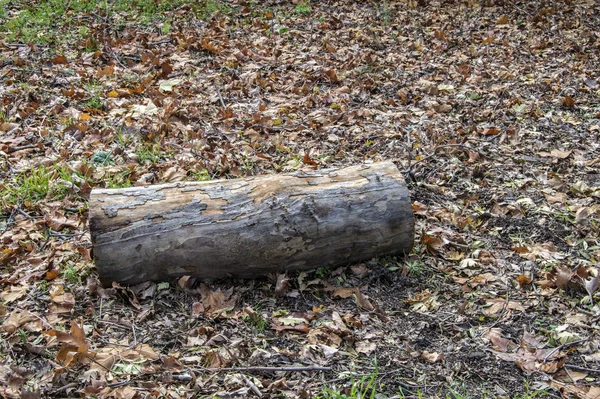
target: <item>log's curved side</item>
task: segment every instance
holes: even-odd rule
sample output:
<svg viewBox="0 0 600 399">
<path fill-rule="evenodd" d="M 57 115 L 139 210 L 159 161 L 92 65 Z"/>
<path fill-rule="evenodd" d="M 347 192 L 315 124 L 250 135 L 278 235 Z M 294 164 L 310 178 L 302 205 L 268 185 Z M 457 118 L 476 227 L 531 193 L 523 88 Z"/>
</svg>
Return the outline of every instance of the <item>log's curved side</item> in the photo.
<svg viewBox="0 0 600 399">
<path fill-rule="evenodd" d="M 129 284 L 150 280 L 159 281 L 186 275 L 202 278 L 233 276 L 248 278 L 279 271 L 345 265 L 379 256 L 406 254 L 412 249 L 414 236 L 414 223 L 409 195 L 402 176 L 392 162 L 380 162 L 369 165 L 281 175 L 269 175 L 242 179 L 168 184 L 137 188 L 93 190 L 90 199 L 90 226 L 96 266 L 102 283 L 109 284 L 113 281 Z"/>
</svg>

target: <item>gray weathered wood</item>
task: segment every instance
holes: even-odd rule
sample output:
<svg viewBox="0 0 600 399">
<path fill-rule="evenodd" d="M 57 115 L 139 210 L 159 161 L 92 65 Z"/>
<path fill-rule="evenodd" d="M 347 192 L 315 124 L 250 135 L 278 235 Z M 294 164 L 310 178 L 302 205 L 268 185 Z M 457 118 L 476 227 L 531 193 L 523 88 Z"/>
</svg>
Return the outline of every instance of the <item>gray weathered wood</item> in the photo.
<svg viewBox="0 0 600 399">
<path fill-rule="evenodd" d="M 119 189 L 93 189 L 90 199 L 90 228 L 97 269 L 103 285 L 115 281 L 126 284 L 133 284 L 148 280 L 160 281 L 186 275 L 202 278 L 233 276 L 248 278 L 279 271 L 346 265 L 379 256 L 405 254 L 413 247 L 414 223 L 409 195 L 401 174 L 392 162 L 380 162 L 367 165 L 279 175 L 268 175 L 230 180 L 177 183 Z"/>
</svg>

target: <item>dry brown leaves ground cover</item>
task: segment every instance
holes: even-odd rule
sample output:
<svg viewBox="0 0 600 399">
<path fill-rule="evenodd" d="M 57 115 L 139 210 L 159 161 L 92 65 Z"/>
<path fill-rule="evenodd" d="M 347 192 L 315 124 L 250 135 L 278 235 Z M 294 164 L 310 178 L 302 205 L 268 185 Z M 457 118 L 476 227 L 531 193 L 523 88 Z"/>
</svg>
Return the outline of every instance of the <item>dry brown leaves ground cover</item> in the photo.
<svg viewBox="0 0 600 399">
<path fill-rule="evenodd" d="M 598 398 L 600 373 L 598 272 L 600 211 L 600 81 L 600 7 L 595 1 L 449 2 L 349 2 L 184 2 L 90 3 L 75 1 L 61 4 L 65 10 L 36 25 L 36 16 L 48 2 L 2 1 L 0 96 L 1 287 L 0 394 L 5 397 L 249 397 L 426 397 L 541 397 Z M 117 187 L 199 179 L 227 178 L 374 161 L 392 159 L 404 173 L 413 197 L 417 228 L 414 252 L 405 259 L 378 259 L 341 269 L 283 275 L 252 281 L 196 281 L 190 279 L 131 287 L 99 287 L 90 251 L 86 198 L 92 187 Z"/>
</svg>

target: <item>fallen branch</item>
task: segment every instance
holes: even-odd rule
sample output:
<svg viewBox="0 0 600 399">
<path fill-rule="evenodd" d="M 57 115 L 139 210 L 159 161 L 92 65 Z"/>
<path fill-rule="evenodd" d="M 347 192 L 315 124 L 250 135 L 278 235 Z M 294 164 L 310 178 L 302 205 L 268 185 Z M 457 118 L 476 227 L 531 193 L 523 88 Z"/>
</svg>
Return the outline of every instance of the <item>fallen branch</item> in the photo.
<svg viewBox="0 0 600 399">
<path fill-rule="evenodd" d="M 248 386 L 258 397 L 262 398 L 264 396 L 263 395 L 256 385 L 247 377 L 243 374 L 240 374 L 241 377 Z"/>
<path fill-rule="evenodd" d="M 566 364 L 562 367 L 567 368 L 569 368 L 577 370 L 590 372 L 595 373 L 600 373 L 600 369 L 595 369 L 578 366 L 569 364 Z"/>
<path fill-rule="evenodd" d="M 252 367 L 234 367 L 216 368 L 212 368 L 190 369 L 193 371 L 198 373 L 209 372 L 222 372 L 235 371 L 258 372 L 292 372 L 315 371 L 329 371 L 332 369 L 329 367 L 315 366 L 283 366 L 279 367 L 267 366 L 260 366 Z"/>
<path fill-rule="evenodd" d="M 585 338 L 574 341 L 568 342 L 557 347 L 556 347 L 547 354 L 544 359 L 544 363 L 546 361 L 553 355 L 564 347 L 576 344 L 585 342 L 589 340 L 589 337 Z"/>
<path fill-rule="evenodd" d="M 197 278 L 216 278 L 232 276 L 251 278 L 286 270 L 306 270 L 322 266 L 337 267 L 368 260 L 375 257 L 401 255 L 410 252 L 414 239 L 414 222 L 408 190 L 395 164 L 387 161 L 365 165 L 297 172 L 288 174 L 255 176 L 240 179 L 177 183 L 117 189 L 94 189 L 90 197 L 90 229 L 97 269 L 102 283 L 108 287 L 114 281 L 124 284 L 135 284 L 145 281 L 162 281 L 187 275 Z"/>
<path fill-rule="evenodd" d="M 30 145 L 25 145 L 17 147 L 12 147 L 7 150 L 8 155 L 9 154 L 20 151 L 28 149 L 38 148 L 38 145 L 36 144 L 28 144 Z"/>
</svg>

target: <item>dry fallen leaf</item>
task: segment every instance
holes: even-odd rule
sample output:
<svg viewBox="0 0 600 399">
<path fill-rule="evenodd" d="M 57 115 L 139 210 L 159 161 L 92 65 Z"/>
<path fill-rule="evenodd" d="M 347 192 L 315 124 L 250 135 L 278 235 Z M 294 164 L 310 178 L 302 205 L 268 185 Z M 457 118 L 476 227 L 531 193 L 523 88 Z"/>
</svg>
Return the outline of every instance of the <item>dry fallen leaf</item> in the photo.
<svg viewBox="0 0 600 399">
<path fill-rule="evenodd" d="M 555 273 L 554 282 L 558 288 L 565 288 L 569 283 L 574 273 L 568 266 L 560 265 L 555 268 Z"/>
<path fill-rule="evenodd" d="M 552 379 L 549 385 L 559 391 L 564 398 L 585 399 L 600 399 L 600 387 L 594 386 L 578 386 L 571 383 L 564 383 L 560 381 Z"/>
<path fill-rule="evenodd" d="M 518 345 L 512 341 L 503 337 L 501 329 L 497 328 L 492 328 L 483 336 L 492 344 L 492 348 L 496 351 L 503 352 L 510 352 L 516 349 Z"/>
<path fill-rule="evenodd" d="M 364 278 L 365 277 L 369 274 L 369 270 L 368 269 L 364 263 L 359 263 L 361 264 L 351 266 L 351 270 L 353 275 L 360 279 Z"/>
<path fill-rule="evenodd" d="M 281 273 L 277 274 L 277 279 L 275 289 L 275 295 L 278 296 L 284 296 L 290 290 L 291 286 L 290 281 L 286 274 L 284 273 Z"/>
<path fill-rule="evenodd" d="M 10 313 L 4 320 L 2 327 L 7 333 L 12 334 L 18 329 L 22 327 L 29 331 L 35 331 L 37 332 L 42 330 L 42 321 L 36 316 L 26 309 L 22 311 L 16 310 Z"/>
<path fill-rule="evenodd" d="M 376 350 L 377 346 L 374 342 L 364 341 L 360 341 L 355 344 L 355 348 L 356 352 L 361 353 L 367 355 L 369 355 Z"/>
<path fill-rule="evenodd" d="M 508 16 L 506 15 L 502 15 L 501 17 L 497 19 L 496 23 L 498 24 L 496 25 L 504 25 L 508 24 L 509 20 Z"/>
<path fill-rule="evenodd" d="M 83 328 L 73 321 L 70 321 L 71 329 L 69 333 L 63 331 L 52 329 L 41 332 L 46 335 L 55 337 L 62 344 L 56 356 L 56 360 L 66 367 L 80 362 L 83 363 L 87 363 L 89 359 L 94 357 L 95 353 L 88 351 L 88 345 Z"/>
<path fill-rule="evenodd" d="M 533 281 L 531 277 L 524 275 L 519 275 L 516 279 L 519 284 L 520 288 L 522 289 Z"/>
<path fill-rule="evenodd" d="M 484 314 L 491 316 L 499 314 L 502 312 L 507 312 L 513 310 L 521 312 L 525 312 L 525 308 L 519 303 L 515 301 L 508 301 L 504 299 L 500 298 L 489 298 L 485 300 L 488 307 L 483 310 Z"/>
<path fill-rule="evenodd" d="M 421 360 L 422 358 L 425 362 L 432 363 L 436 362 L 441 361 L 444 359 L 444 355 L 436 352 L 432 352 L 424 351 L 421 354 Z"/>
<path fill-rule="evenodd" d="M 596 276 L 593 277 L 589 279 L 586 279 L 584 285 L 590 299 L 590 303 L 594 304 L 593 295 L 600 287 L 600 272 L 596 271 Z"/>
<path fill-rule="evenodd" d="M 435 254 L 439 253 L 441 251 L 445 244 L 443 240 L 437 237 L 432 236 L 424 233 L 422 236 L 422 242 L 430 253 Z"/>
<path fill-rule="evenodd" d="M 333 295 L 334 297 L 347 298 L 351 296 L 354 296 L 355 301 L 358 306 L 368 311 L 375 311 L 375 306 L 371 303 L 369 299 L 366 295 L 362 294 L 358 288 L 338 288 L 334 290 Z"/>
<path fill-rule="evenodd" d="M 350 297 L 351 296 L 356 292 L 356 288 L 338 288 L 336 289 L 335 289 L 332 295 L 335 297 L 346 298 Z"/>
<path fill-rule="evenodd" d="M 22 298 L 26 295 L 29 288 L 28 286 L 10 286 L 9 290 L 5 290 L 0 293 L 0 298 L 6 303 L 10 303 Z"/>
<path fill-rule="evenodd" d="M 210 288 L 203 284 L 200 284 L 199 291 L 201 293 L 202 301 L 205 310 L 211 313 L 218 313 L 230 310 L 234 308 L 236 300 L 236 298 L 233 294 L 233 287 L 224 292 L 218 290 L 213 292 Z"/>
</svg>

